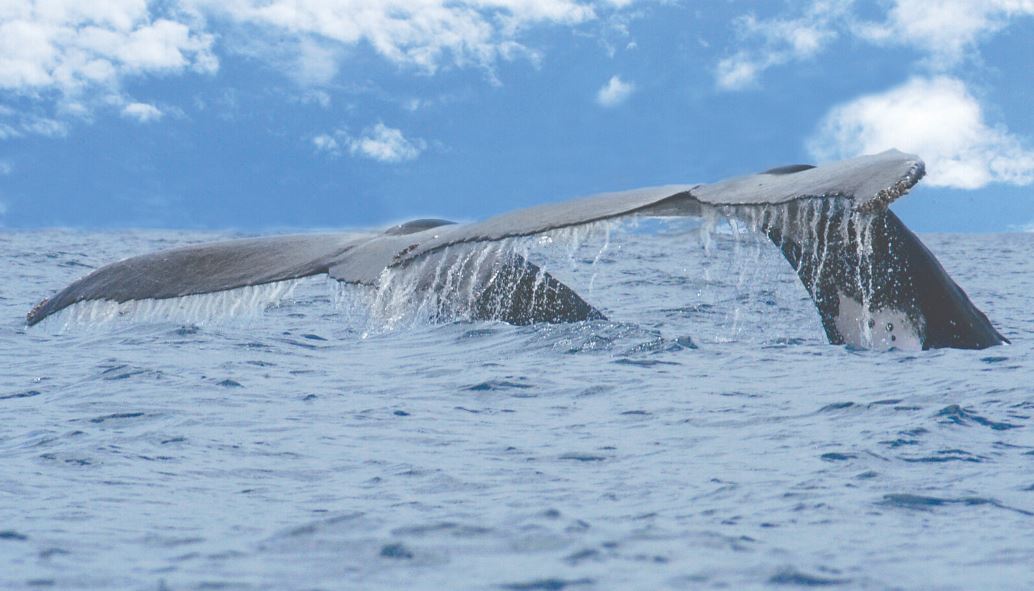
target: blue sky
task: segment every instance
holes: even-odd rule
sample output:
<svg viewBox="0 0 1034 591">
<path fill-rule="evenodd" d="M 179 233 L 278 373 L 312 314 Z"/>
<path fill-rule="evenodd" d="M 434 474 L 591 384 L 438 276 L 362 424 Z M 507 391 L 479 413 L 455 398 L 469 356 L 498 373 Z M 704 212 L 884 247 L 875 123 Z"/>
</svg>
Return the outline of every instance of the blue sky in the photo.
<svg viewBox="0 0 1034 591">
<path fill-rule="evenodd" d="M 0 0 L 0 227 L 195 227 L 252 230 L 371 226 L 429 215 L 465 220 L 550 200 L 655 184 L 708 182 L 788 163 L 830 160 L 895 147 L 920 154 L 928 163 L 928 178 L 895 208 L 912 228 L 930 231 L 999 231 L 1034 228 L 1034 0 L 815 0 L 794 2 L 599 0 Z"/>
</svg>

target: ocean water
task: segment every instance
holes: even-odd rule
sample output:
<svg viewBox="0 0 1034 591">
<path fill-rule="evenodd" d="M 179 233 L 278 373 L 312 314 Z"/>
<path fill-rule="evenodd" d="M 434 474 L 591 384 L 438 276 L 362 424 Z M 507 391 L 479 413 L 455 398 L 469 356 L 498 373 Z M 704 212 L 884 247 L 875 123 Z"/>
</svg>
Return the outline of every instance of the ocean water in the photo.
<svg viewBox="0 0 1034 591">
<path fill-rule="evenodd" d="M 644 224 L 594 236 L 530 243 L 530 256 L 609 315 L 608 321 L 520 327 L 459 319 L 432 322 L 410 310 L 370 310 L 371 294 L 318 279 L 302 281 L 267 311 L 255 292 L 200 304 L 179 316 L 142 311 L 131 320 L 66 314 L 27 330 L 23 316 L 34 303 L 96 267 L 136 253 L 230 236 L 224 232 L 0 232 L 0 359 L 0 589 L 494 589 L 513 590 L 831 588 L 870 589 L 1034 589 L 1034 326 L 1029 307 L 1034 289 L 1034 234 L 924 235 L 928 247 L 1013 344 L 981 351 L 867 351 L 826 345 L 813 307 L 788 266 L 768 244 L 728 231 L 702 235 L 698 226 Z"/>
</svg>

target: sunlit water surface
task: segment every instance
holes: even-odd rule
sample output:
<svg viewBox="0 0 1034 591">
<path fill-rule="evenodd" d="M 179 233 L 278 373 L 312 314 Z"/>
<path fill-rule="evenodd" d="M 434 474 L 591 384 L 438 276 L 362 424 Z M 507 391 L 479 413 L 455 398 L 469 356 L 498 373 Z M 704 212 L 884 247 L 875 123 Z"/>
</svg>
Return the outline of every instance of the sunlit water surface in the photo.
<svg viewBox="0 0 1034 591">
<path fill-rule="evenodd" d="M 418 314 L 368 313 L 371 295 L 338 288 L 323 278 L 300 283 L 280 306 L 263 312 L 183 318 L 93 321 L 66 314 L 28 330 L 23 315 L 35 302 L 95 267 L 136 253 L 219 238 L 228 234 L 176 232 L 17 232 L 0 234 L 4 283 L 0 298 L 0 588 L 123 589 L 666 589 L 801 587 L 972 589 L 1034 589 L 1034 353 L 1032 235 L 923 236 L 947 269 L 1014 344 L 982 351 L 870 352 L 827 345 L 807 295 L 773 247 L 719 230 L 703 237 L 694 225 L 657 226 L 625 226 L 569 244 L 532 244 L 529 255 L 604 311 L 611 320 L 572 325 L 516 327 L 492 322 L 429 322 Z"/>
</svg>

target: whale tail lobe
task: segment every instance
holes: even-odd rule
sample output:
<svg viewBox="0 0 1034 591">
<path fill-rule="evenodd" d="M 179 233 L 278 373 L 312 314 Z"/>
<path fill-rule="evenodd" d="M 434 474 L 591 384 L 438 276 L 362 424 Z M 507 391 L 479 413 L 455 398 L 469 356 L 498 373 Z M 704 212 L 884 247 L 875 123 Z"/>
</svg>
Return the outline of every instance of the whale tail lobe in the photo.
<svg viewBox="0 0 1034 591">
<path fill-rule="evenodd" d="M 889 209 L 868 213 L 853 211 L 832 199 L 814 203 L 803 202 L 781 222 L 766 224 L 765 232 L 795 270 L 814 301 L 829 342 L 865 348 L 890 348 L 919 349 L 946 348 L 980 349 L 1008 342 L 993 326 L 985 314 L 979 310 L 920 239 Z"/>
</svg>

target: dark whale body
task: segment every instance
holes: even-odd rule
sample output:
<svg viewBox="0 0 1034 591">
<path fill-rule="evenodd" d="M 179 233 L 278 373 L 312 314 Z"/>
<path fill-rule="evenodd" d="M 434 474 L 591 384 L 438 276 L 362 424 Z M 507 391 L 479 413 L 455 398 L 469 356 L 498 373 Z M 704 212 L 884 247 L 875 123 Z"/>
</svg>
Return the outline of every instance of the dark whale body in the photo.
<svg viewBox="0 0 1034 591">
<path fill-rule="evenodd" d="M 940 348 L 982 348 L 1007 342 L 946 272 L 934 256 L 887 206 L 917 183 L 925 172 L 919 157 L 893 151 L 818 166 L 792 165 L 712 184 L 661 186 L 601 195 L 510 212 L 478 223 L 460 224 L 435 219 L 415 220 L 376 234 L 321 234 L 265 237 L 190 246 L 133 257 L 98 269 L 33 308 L 26 317 L 29 326 L 78 302 L 105 300 L 117 302 L 178 298 L 325 274 L 341 282 L 378 287 L 391 270 L 415 269 L 420 290 L 459 291 L 472 295 L 466 312 L 474 319 L 496 319 L 516 324 L 591 320 L 605 317 L 571 289 L 519 255 L 501 249 L 483 248 L 476 257 L 461 252 L 464 245 L 490 245 L 514 238 L 636 214 L 646 216 L 700 216 L 712 211 L 746 220 L 769 237 L 795 270 L 813 299 L 830 343 L 865 347 Z M 445 278 L 441 268 L 452 269 Z"/>
</svg>

